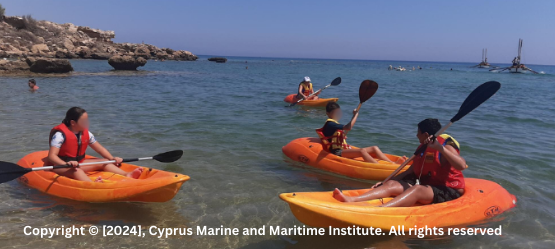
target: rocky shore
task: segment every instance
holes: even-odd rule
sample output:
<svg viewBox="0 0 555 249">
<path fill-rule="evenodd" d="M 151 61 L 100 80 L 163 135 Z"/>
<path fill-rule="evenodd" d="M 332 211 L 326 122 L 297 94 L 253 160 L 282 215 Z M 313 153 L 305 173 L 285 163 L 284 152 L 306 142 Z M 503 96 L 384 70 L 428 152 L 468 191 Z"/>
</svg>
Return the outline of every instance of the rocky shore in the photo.
<svg viewBox="0 0 555 249">
<path fill-rule="evenodd" d="M 46 60 L 52 64 L 61 65 L 62 68 L 69 69 L 66 59 L 85 59 L 108 60 L 113 57 L 114 64 L 122 68 L 131 68 L 125 65 L 126 61 L 133 67 L 142 66 L 150 59 L 163 60 L 190 61 L 197 60 L 197 56 L 188 51 L 157 47 L 149 44 L 115 43 L 111 40 L 115 38 L 115 31 L 105 31 L 82 26 L 77 26 L 71 23 L 59 24 L 48 21 L 38 21 L 29 16 L 20 17 L 16 16 L 6 16 L 0 19 L 0 60 L 4 60 L 0 65 L 0 72 L 21 71 L 30 70 L 35 61 L 31 62 L 26 58 L 43 59 L 39 64 L 44 65 Z"/>
</svg>

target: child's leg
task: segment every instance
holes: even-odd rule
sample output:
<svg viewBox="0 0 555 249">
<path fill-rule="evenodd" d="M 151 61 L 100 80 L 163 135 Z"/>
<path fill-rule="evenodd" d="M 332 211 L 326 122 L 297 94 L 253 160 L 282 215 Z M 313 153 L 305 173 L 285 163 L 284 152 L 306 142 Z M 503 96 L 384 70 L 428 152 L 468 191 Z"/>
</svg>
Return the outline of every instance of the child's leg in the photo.
<svg viewBox="0 0 555 249">
<path fill-rule="evenodd" d="M 410 188 L 406 191 L 399 195 L 389 202 L 381 206 L 384 207 L 409 207 L 414 206 L 418 202 L 422 204 L 429 204 L 433 202 L 434 194 L 431 186 L 423 185 L 415 185 Z"/>
<path fill-rule="evenodd" d="M 377 161 L 373 158 L 370 155 L 366 150 L 366 148 L 362 149 L 347 149 L 342 151 L 341 156 L 347 158 L 352 158 L 363 157 L 363 158 L 365 162 L 373 163 L 377 163 Z"/>
<path fill-rule="evenodd" d="M 92 181 L 88 176 L 82 169 L 78 168 L 70 168 L 68 169 L 55 169 L 53 170 L 56 174 L 70 178 L 77 180 L 90 182 Z"/>
<path fill-rule="evenodd" d="M 372 147 L 363 148 L 370 154 L 376 155 L 376 156 L 378 159 L 393 163 L 379 148 L 380 147 L 374 146 L 370 146 Z"/>
<path fill-rule="evenodd" d="M 336 199 L 343 202 L 357 202 L 370 200 L 389 197 L 401 195 L 404 191 L 411 186 L 405 182 L 396 181 L 391 179 L 382 185 L 367 192 L 361 195 L 357 196 L 345 196 L 342 192 L 337 189 L 336 188 L 332 196 Z"/>
<path fill-rule="evenodd" d="M 110 163 L 108 164 L 99 164 L 83 166 L 80 166 L 81 169 L 86 172 L 95 171 L 103 171 L 115 173 L 121 175 L 137 179 L 141 174 L 142 172 L 142 168 L 138 168 L 131 172 L 127 172 L 121 169 L 114 164 Z M 82 162 L 83 163 L 98 162 L 106 161 L 106 159 L 87 159 Z"/>
</svg>

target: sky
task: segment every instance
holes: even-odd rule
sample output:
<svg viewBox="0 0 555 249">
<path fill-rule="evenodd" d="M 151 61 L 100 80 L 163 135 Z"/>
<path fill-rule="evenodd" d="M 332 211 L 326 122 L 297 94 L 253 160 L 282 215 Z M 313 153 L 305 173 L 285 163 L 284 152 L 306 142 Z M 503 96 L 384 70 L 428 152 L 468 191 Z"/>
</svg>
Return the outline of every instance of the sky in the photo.
<svg viewBox="0 0 555 249">
<path fill-rule="evenodd" d="M 523 38 L 523 62 L 529 64 L 555 65 L 555 0 L 518 1 L 510 0 L 495 0 L 433 1 L 429 0 L 365 1 L 290 0 L 272 1 L 223 0 L 195 1 L 98 0 L 93 1 L 51 0 L 0 0 L 6 11 L 6 15 L 32 15 L 35 19 L 86 26 L 116 32 L 115 42 L 143 42 L 162 47 L 187 50 L 202 55 L 269 57 L 420 61 L 481 62 L 482 48 L 488 48 L 488 62 L 509 63 L 517 54 L 518 39 Z"/>
</svg>

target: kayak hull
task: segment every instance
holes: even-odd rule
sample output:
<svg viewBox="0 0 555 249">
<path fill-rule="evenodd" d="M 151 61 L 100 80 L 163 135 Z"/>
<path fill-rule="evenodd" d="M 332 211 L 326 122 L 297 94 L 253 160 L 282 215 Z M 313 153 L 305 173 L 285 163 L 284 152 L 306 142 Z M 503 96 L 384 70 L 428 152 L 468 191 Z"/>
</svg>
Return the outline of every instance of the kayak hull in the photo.
<svg viewBox="0 0 555 249">
<path fill-rule="evenodd" d="M 323 150 L 320 138 L 314 138 L 306 137 L 293 140 L 282 148 L 283 153 L 292 160 L 301 162 L 318 169 L 353 178 L 359 179 L 380 181 L 385 179 L 399 167 L 399 165 L 387 162 L 379 161 L 376 163 L 369 163 L 365 162 L 360 158 L 351 159 L 337 156 L 328 152 Z M 397 161 L 400 156 L 390 155 L 386 154 L 391 161 Z M 410 164 L 400 171 L 401 172 L 407 170 L 410 166 Z"/>
<path fill-rule="evenodd" d="M 18 179 L 23 184 L 47 194 L 59 197 L 78 201 L 93 202 L 165 202 L 171 200 L 177 193 L 184 182 L 190 179 L 189 176 L 150 168 L 145 168 L 142 174 L 138 179 L 134 179 L 108 172 L 89 172 L 89 178 L 95 179 L 100 175 L 105 181 L 100 183 L 80 181 L 58 175 L 50 171 L 34 171 L 26 174 Z M 38 151 L 30 154 L 22 158 L 17 164 L 23 167 L 28 168 L 47 166 L 49 165 L 47 158 L 48 151 Z M 124 163 L 119 167 L 126 171 L 131 171 L 139 167 L 131 164 Z M 85 158 L 95 158 L 90 155 Z"/>
<path fill-rule="evenodd" d="M 325 99 L 321 98 L 317 100 L 305 100 L 298 103 L 297 105 L 309 106 L 320 107 L 324 107 L 330 102 L 337 102 L 339 98 L 327 98 Z M 296 94 L 290 94 L 283 100 L 286 102 L 291 104 L 295 103 L 300 99 L 298 99 Z"/>
<path fill-rule="evenodd" d="M 285 193 L 280 195 L 281 199 L 288 203 L 293 214 L 300 222 L 313 227 L 347 227 L 352 226 L 380 228 L 384 230 L 390 230 L 393 225 L 395 229 L 406 230 L 416 227 L 448 227 L 472 224 L 498 215 L 516 206 L 516 197 L 495 182 L 479 179 L 465 178 L 465 194 L 458 199 L 438 204 L 422 205 L 411 207 L 376 207 L 391 200 L 391 198 L 353 203 L 343 203 L 336 200 L 332 197 L 332 192 L 317 192 Z M 371 190 L 369 189 L 342 191 L 349 196 L 358 195 Z"/>
</svg>

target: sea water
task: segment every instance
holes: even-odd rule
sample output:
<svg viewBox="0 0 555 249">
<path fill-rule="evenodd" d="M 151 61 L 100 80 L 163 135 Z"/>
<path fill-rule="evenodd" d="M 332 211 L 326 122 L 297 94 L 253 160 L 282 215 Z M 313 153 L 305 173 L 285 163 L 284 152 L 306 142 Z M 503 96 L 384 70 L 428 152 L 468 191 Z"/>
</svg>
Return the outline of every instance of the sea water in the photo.
<svg viewBox="0 0 555 249">
<path fill-rule="evenodd" d="M 36 93 L 28 92 L 27 77 L 0 77 L 0 161 L 16 162 L 30 152 L 48 149 L 48 131 L 62 120 L 67 109 L 79 105 L 88 111 L 91 123 L 90 130 L 101 144 L 119 157 L 141 157 L 181 148 L 186 152 L 181 160 L 167 164 L 147 160 L 139 165 L 190 175 L 191 179 L 185 183 L 172 201 L 162 203 L 85 203 L 51 197 L 13 181 L 0 185 L 0 247 L 58 247 L 89 248 L 101 245 L 106 248 L 129 247 L 246 248 L 346 248 L 391 247 L 522 248 L 553 248 L 555 235 L 554 147 L 555 139 L 555 66 L 529 65 L 533 70 L 546 72 L 540 76 L 490 72 L 486 69 L 470 68 L 471 63 L 452 63 L 246 58 L 232 57 L 226 64 L 212 63 L 202 57 L 196 62 L 149 62 L 137 72 L 114 72 L 106 61 L 73 60 L 75 72 L 69 76 L 35 77 L 40 88 Z M 358 146 L 378 145 L 385 153 L 409 156 L 418 145 L 415 125 L 424 118 L 438 118 L 445 126 L 471 91 L 482 83 L 493 80 L 501 82 L 502 87 L 495 96 L 451 127 L 447 132 L 461 142 L 461 152 L 470 167 L 464 171 L 465 176 L 495 181 L 517 197 L 518 201 L 515 208 L 495 218 L 473 226 L 493 228 L 503 227 L 503 236 L 447 236 L 419 239 L 413 236 L 281 236 L 264 235 L 172 236 L 168 238 L 116 236 L 110 237 L 94 236 L 54 237 L 48 240 L 24 235 L 23 228 L 119 225 L 166 228 L 222 227 L 243 229 L 275 226 L 289 228 L 302 226 L 278 195 L 285 192 L 330 191 L 337 187 L 343 189 L 367 188 L 375 183 L 346 178 L 311 168 L 284 157 L 280 148 L 295 138 L 316 136 L 315 129 L 321 127 L 326 119 L 324 108 L 287 107 L 283 100 L 287 94 L 294 93 L 304 76 L 310 76 L 316 90 L 328 84 L 336 77 L 342 77 L 342 83 L 323 92 L 320 97 L 337 97 L 344 113 L 343 123 L 347 123 L 352 111 L 358 104 L 358 87 L 363 80 L 372 79 L 379 83 L 379 90 L 370 100 L 363 104 L 358 121 L 349 135 L 349 143 Z M 387 70 L 388 65 L 418 68 L 422 70 L 400 72 Z"/>
</svg>

